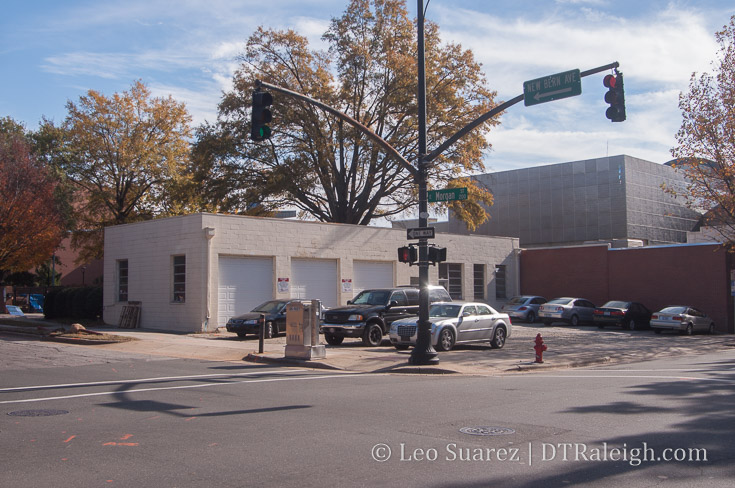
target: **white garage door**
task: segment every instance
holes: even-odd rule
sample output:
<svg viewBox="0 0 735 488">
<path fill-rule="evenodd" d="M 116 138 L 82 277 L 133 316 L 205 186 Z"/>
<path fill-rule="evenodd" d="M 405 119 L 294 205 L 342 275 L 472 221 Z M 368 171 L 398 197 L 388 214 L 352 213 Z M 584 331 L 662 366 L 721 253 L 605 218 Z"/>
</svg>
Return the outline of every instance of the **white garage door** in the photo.
<svg viewBox="0 0 735 488">
<path fill-rule="evenodd" d="M 329 307 L 334 307 L 338 305 L 337 300 L 337 262 L 333 260 L 292 259 L 291 260 L 291 298 L 300 299 L 320 299 L 323 305 Z"/>
<path fill-rule="evenodd" d="M 354 278 L 353 289 L 355 296 L 361 291 L 365 289 L 380 288 L 389 288 L 393 287 L 393 263 L 387 262 L 353 261 L 353 272 Z"/>
<path fill-rule="evenodd" d="M 218 326 L 224 326 L 231 317 L 250 311 L 258 305 L 273 298 L 273 263 L 272 258 L 238 257 L 229 257 L 220 256 L 219 262 L 218 309 Z"/>
</svg>

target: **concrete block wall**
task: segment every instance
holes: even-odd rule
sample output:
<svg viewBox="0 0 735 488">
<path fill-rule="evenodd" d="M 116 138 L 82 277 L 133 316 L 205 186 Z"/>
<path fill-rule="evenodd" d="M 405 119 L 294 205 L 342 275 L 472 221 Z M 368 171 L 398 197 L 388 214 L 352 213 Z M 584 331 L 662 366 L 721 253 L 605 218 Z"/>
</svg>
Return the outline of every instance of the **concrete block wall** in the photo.
<svg viewBox="0 0 735 488">
<path fill-rule="evenodd" d="M 199 331 L 211 328 L 218 313 L 219 256 L 271 257 L 274 263 L 273 298 L 290 298 L 290 292 L 278 292 L 277 278 L 291 278 L 291 258 L 334 260 L 337 264 L 337 298 L 340 305 L 353 298 L 354 292 L 342 292 L 341 279 L 354 279 L 354 260 L 394 263 L 393 285 L 411 284 L 411 277 L 418 278 L 418 267 L 397 262 L 397 248 L 407 244 L 405 229 L 399 229 L 214 214 L 195 214 L 107 228 L 105 235 L 105 322 L 117 323 L 124 303 L 117 302 L 116 262 L 121 259 L 129 260 L 129 300 L 143 302 L 142 327 L 187 331 Z M 493 306 L 501 305 L 495 299 L 494 266 L 500 264 L 506 265 L 508 294 L 517 293 L 519 286 L 518 275 L 517 238 L 478 236 L 463 236 L 439 233 L 431 243 L 448 248 L 448 262 L 463 263 L 463 295 L 466 300 L 474 300 L 473 264 L 483 264 L 486 268 L 486 301 Z M 172 302 L 172 256 L 186 254 L 186 303 Z M 430 283 L 438 284 L 438 267 L 433 265 L 430 269 Z M 206 228 L 214 229 L 210 240 L 206 235 Z"/>
</svg>

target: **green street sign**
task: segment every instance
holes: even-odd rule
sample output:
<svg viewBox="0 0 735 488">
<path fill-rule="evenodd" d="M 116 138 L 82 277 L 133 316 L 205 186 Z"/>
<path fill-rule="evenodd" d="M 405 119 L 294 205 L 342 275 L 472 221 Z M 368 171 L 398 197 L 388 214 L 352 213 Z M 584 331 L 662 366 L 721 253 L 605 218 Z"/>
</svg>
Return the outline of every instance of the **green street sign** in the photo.
<svg viewBox="0 0 735 488">
<path fill-rule="evenodd" d="M 576 96 L 581 94 L 581 78 L 579 69 L 564 72 L 524 82 L 524 105 L 529 106 L 569 97 Z"/>
<path fill-rule="evenodd" d="M 428 190 L 428 202 L 445 202 L 457 200 L 466 200 L 468 197 L 468 188 L 449 188 L 451 189 L 433 190 Z"/>
</svg>

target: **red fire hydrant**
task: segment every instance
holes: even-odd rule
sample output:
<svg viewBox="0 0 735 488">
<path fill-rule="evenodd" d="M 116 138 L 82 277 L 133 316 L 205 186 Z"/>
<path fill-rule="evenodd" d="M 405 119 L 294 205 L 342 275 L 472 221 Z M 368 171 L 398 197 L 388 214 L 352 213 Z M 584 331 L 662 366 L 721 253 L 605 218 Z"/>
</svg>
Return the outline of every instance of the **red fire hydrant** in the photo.
<svg viewBox="0 0 735 488">
<path fill-rule="evenodd" d="M 543 342 L 543 340 L 540 333 L 535 337 L 535 344 L 534 348 L 536 352 L 535 358 L 535 363 L 543 363 L 542 356 L 543 352 L 547 350 L 547 346 Z"/>
</svg>

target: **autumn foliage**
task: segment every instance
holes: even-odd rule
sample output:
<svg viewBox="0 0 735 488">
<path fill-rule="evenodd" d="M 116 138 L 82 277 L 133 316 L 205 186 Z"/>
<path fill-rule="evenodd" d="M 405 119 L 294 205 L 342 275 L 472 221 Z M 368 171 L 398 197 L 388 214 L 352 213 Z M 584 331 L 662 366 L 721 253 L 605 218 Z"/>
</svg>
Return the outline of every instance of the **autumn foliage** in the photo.
<svg viewBox="0 0 735 488">
<path fill-rule="evenodd" d="M 62 218 L 58 210 L 54 195 L 56 183 L 47 168 L 32 155 L 30 146 L 22 134 L 2 132 L 0 136 L 0 270 L 7 272 L 26 271 L 49 259 L 61 241 L 64 231 Z"/>
<path fill-rule="evenodd" d="M 706 213 L 706 223 L 721 234 L 724 241 L 732 245 L 735 241 L 735 15 L 723 29 L 715 34 L 720 48 L 717 59 L 712 65 L 716 73 L 693 74 L 690 81 L 689 92 L 680 96 L 680 107 L 683 119 L 680 129 L 676 136 L 678 145 L 671 151 L 677 159 L 676 168 L 689 180 L 685 188 L 666 188 L 671 193 L 683 197 L 689 206 Z"/>
</svg>

